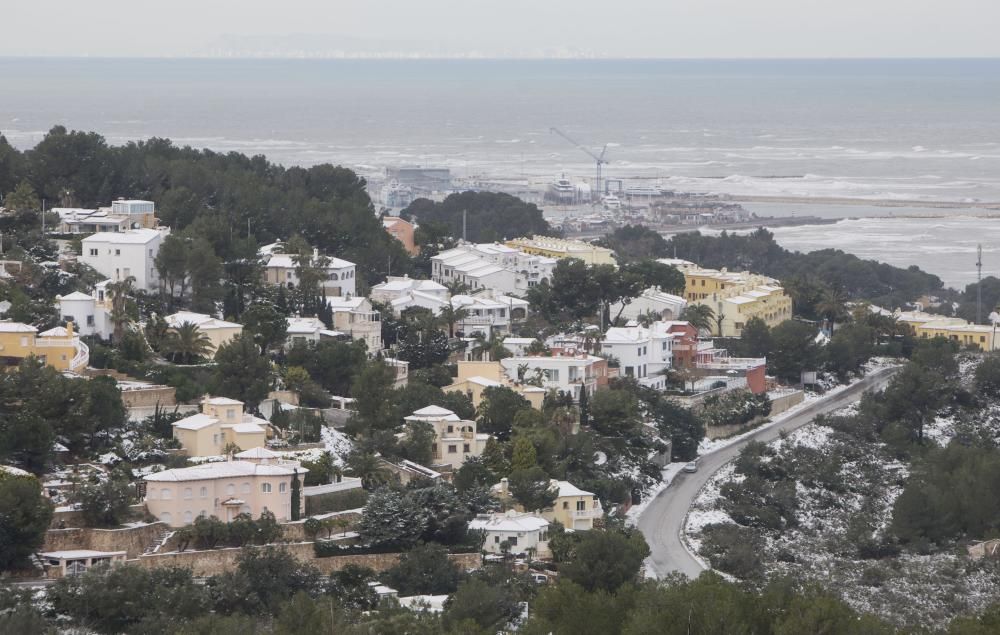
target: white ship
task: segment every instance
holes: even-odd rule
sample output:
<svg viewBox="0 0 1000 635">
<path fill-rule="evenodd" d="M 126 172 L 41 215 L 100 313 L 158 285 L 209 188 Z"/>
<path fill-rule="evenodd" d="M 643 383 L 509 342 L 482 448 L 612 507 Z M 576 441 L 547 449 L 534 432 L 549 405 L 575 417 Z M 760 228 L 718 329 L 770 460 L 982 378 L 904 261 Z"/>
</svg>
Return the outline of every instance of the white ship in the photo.
<svg viewBox="0 0 1000 635">
<path fill-rule="evenodd" d="M 564 176 L 549 184 L 546 197 L 550 201 L 559 204 L 572 204 L 577 202 L 578 192 L 577 186 Z"/>
</svg>

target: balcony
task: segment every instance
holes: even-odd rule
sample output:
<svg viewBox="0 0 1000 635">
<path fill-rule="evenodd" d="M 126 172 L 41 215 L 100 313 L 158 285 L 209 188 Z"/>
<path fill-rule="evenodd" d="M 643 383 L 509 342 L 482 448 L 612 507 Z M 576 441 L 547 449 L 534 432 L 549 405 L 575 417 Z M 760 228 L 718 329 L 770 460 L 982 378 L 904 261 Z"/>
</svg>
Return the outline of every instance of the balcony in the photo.
<svg viewBox="0 0 1000 635">
<path fill-rule="evenodd" d="M 574 520 L 579 519 L 598 519 L 603 517 L 603 510 L 599 508 L 594 509 L 580 510 L 572 510 L 571 516 Z"/>
</svg>

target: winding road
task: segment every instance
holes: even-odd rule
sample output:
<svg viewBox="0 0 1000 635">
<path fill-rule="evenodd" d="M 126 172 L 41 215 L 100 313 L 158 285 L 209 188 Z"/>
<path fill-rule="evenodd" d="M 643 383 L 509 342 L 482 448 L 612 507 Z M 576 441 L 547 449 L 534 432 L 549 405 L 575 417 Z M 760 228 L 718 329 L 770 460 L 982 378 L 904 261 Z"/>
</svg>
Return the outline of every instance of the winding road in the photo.
<svg viewBox="0 0 1000 635">
<path fill-rule="evenodd" d="M 751 441 L 771 442 L 784 431 L 792 431 L 810 422 L 817 416 L 840 409 L 860 399 L 864 392 L 882 390 L 899 367 L 891 367 L 876 371 L 842 391 L 819 399 L 777 423 L 766 426 L 730 445 L 723 447 L 699 457 L 699 470 L 694 473 L 678 473 L 667 487 L 648 505 L 639 518 L 637 525 L 649 544 L 652 553 L 646 562 L 649 573 L 656 577 L 662 577 L 672 572 L 679 572 L 694 579 L 704 570 L 704 566 L 692 556 L 682 542 L 681 534 L 689 509 L 702 488 L 720 468 L 736 457 L 743 447 Z"/>
</svg>

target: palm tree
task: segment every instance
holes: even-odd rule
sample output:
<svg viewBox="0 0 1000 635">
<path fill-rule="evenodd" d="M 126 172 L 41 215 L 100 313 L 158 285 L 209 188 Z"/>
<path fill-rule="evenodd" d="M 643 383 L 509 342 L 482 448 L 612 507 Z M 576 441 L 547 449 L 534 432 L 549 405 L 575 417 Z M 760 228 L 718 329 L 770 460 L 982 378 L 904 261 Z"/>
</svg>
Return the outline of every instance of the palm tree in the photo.
<svg viewBox="0 0 1000 635">
<path fill-rule="evenodd" d="M 816 312 L 830 322 L 830 333 L 833 334 L 835 322 L 843 321 L 849 317 L 849 313 L 846 306 L 848 300 L 847 295 L 840 286 L 826 288 L 821 295 L 815 307 Z"/>
<path fill-rule="evenodd" d="M 680 320 L 688 322 L 700 332 L 704 331 L 711 331 L 715 318 L 715 314 L 710 306 L 702 304 L 688 304 L 681 313 Z"/>
<path fill-rule="evenodd" d="M 502 340 L 493 332 L 488 340 L 484 337 L 482 333 L 477 333 L 475 337 L 475 344 L 472 349 L 471 354 L 475 357 L 477 361 L 498 361 L 511 355 L 504 345 Z"/>
<path fill-rule="evenodd" d="M 382 464 L 379 458 L 373 454 L 359 452 L 355 452 L 348 456 L 346 463 L 347 463 L 348 471 L 354 476 L 361 479 L 365 489 L 374 489 L 375 487 L 388 481 L 389 477 L 389 472 Z"/>
<path fill-rule="evenodd" d="M 124 279 L 107 285 L 107 292 L 111 301 L 111 319 L 113 323 L 113 339 L 116 344 L 120 342 L 123 336 L 124 326 L 130 319 L 128 312 L 128 297 L 132 293 L 135 280 L 135 276 L 129 276 Z"/>
<path fill-rule="evenodd" d="M 162 345 L 163 352 L 175 363 L 181 362 L 187 364 L 198 358 L 207 357 L 211 352 L 213 347 L 210 338 L 193 323 L 187 322 L 172 330 Z"/>
<path fill-rule="evenodd" d="M 448 327 L 448 332 L 449 338 L 455 338 L 455 327 L 456 323 L 460 322 L 469 316 L 469 310 L 462 308 L 456 308 L 449 302 L 442 307 L 439 317 L 442 323 Z"/>
<path fill-rule="evenodd" d="M 661 320 L 661 315 L 655 311 L 651 310 L 647 310 L 638 316 L 638 321 L 642 326 L 647 328 L 653 323 Z"/>
<path fill-rule="evenodd" d="M 452 296 L 457 295 L 463 294 L 467 293 L 470 289 L 469 285 L 458 280 L 452 280 L 445 285 Z"/>
</svg>

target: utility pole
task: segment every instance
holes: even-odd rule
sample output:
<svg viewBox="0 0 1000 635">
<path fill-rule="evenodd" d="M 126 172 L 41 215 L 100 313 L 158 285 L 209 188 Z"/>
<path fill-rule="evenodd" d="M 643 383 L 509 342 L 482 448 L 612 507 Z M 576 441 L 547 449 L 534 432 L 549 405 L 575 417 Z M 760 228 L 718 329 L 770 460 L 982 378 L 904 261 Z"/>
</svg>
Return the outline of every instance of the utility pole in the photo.
<svg viewBox="0 0 1000 635">
<path fill-rule="evenodd" d="M 467 241 L 467 210 L 463 210 L 462 217 L 462 238 L 463 242 Z"/>
<path fill-rule="evenodd" d="M 982 299 L 982 247 L 980 243 L 977 247 L 977 305 L 976 322 L 977 324 L 981 323 Z"/>
</svg>

